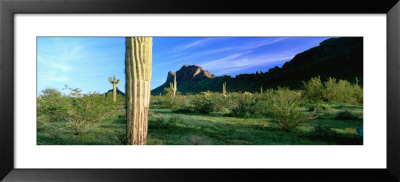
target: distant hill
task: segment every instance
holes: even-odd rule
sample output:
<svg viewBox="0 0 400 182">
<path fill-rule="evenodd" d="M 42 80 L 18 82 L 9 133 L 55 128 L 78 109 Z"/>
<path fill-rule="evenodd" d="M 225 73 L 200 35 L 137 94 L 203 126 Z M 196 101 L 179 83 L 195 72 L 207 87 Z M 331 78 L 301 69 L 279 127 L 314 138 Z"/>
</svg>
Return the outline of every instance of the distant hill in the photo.
<svg viewBox="0 0 400 182">
<path fill-rule="evenodd" d="M 306 81 L 315 76 L 320 76 L 323 80 L 329 77 L 334 77 L 340 79 L 344 79 L 354 83 L 356 77 L 362 85 L 363 77 L 363 37 L 343 37 L 341 38 L 330 38 L 320 43 L 320 45 L 298 54 L 291 60 L 287 62 L 281 67 L 275 67 L 270 69 L 266 72 L 259 72 L 248 74 L 241 74 L 234 77 L 228 75 L 220 76 L 216 76 L 210 73 L 199 66 L 193 65 L 188 66 L 184 65 L 181 69 L 176 72 L 178 85 L 178 91 L 182 93 L 197 93 L 203 91 L 221 91 L 223 82 L 227 82 L 227 91 L 243 91 L 258 92 L 261 85 L 264 89 L 271 88 L 275 88 L 279 86 L 295 89 L 301 88 L 302 81 Z M 160 86 L 152 90 L 152 95 L 157 95 L 164 92 L 164 87 L 169 87 L 169 83 L 173 81 L 173 74 L 170 70 L 168 73 L 166 82 Z"/>
<path fill-rule="evenodd" d="M 117 86 L 117 92 L 116 90 L 117 95 L 120 95 L 125 96 L 125 93 L 119 90 Z M 108 90 L 108 91 L 104 93 L 107 97 L 108 94 L 113 94 L 113 89 L 112 89 Z"/>
</svg>

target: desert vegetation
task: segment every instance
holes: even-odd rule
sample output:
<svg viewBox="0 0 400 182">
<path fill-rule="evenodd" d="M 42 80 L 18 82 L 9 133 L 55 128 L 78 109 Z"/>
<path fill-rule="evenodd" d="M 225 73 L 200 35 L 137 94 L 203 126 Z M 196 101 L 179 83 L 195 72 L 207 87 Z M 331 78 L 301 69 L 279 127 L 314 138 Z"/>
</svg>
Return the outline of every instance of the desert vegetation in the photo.
<svg viewBox="0 0 400 182">
<path fill-rule="evenodd" d="M 209 91 L 192 94 L 182 94 L 175 90 L 176 78 L 164 94 L 150 95 L 148 115 L 148 125 L 147 138 L 143 138 L 148 145 L 283 145 L 288 144 L 292 145 L 363 144 L 362 136 L 359 132 L 363 125 L 363 89 L 358 82 L 352 83 L 345 80 L 330 78 L 324 80 L 317 76 L 302 82 L 302 86 L 298 89 L 290 89 L 286 87 L 269 88 L 264 90 L 259 86 L 258 92 L 236 91 L 224 82 L 219 85 L 220 91 Z M 129 123 L 133 124 L 135 120 L 127 122 L 127 112 L 131 112 L 132 106 L 127 105 L 130 97 L 117 94 L 114 101 L 114 95 L 108 95 L 96 93 L 82 94 L 80 90 L 76 88 L 65 87 L 63 92 L 53 89 L 44 89 L 37 99 L 37 144 L 42 145 L 56 144 L 60 145 L 71 144 L 84 145 L 93 144 L 122 145 L 132 143 L 133 139 L 129 140 L 126 134 L 129 130 Z M 143 103 L 144 111 L 147 104 Z"/>
</svg>

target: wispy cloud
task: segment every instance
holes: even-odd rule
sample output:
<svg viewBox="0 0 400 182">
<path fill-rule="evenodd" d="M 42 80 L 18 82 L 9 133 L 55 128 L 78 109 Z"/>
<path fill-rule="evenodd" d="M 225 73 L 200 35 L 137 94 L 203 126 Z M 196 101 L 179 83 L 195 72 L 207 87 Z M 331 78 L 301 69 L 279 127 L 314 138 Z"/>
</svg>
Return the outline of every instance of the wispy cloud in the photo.
<svg viewBox="0 0 400 182">
<path fill-rule="evenodd" d="M 70 77 L 67 76 L 63 74 L 57 74 L 54 72 L 48 73 L 44 73 L 40 72 L 42 73 L 38 76 L 41 80 L 49 82 L 67 82 L 71 80 Z"/>
<path fill-rule="evenodd" d="M 264 39 L 259 39 L 252 41 L 249 42 L 243 45 L 236 47 L 238 49 L 246 50 L 253 49 L 265 46 L 274 44 L 280 42 L 284 40 L 286 40 L 289 38 L 278 38 L 274 39 L 266 38 Z"/>
<path fill-rule="evenodd" d="M 294 54 L 287 53 L 275 54 L 266 54 L 254 56 L 248 54 L 248 52 L 244 52 L 246 53 L 235 54 L 219 59 L 208 62 L 201 64 L 202 67 L 218 75 L 222 75 L 227 74 L 234 72 L 248 69 L 254 67 L 261 67 L 269 64 L 283 62 L 292 59 L 294 56 Z"/>
<path fill-rule="evenodd" d="M 269 45 L 275 44 L 288 39 L 289 38 L 270 38 L 256 39 L 243 44 L 230 45 L 225 47 L 219 48 L 212 48 L 194 52 L 187 53 L 183 51 L 185 50 L 194 47 L 203 45 L 207 43 L 212 40 L 216 40 L 216 39 L 224 41 L 232 39 L 233 38 L 203 38 L 178 47 L 171 52 L 170 55 L 177 58 L 169 62 L 159 62 L 155 64 L 159 66 L 164 65 L 173 64 L 192 60 L 195 58 L 204 57 L 212 55 L 222 54 L 230 52 L 240 52 L 254 49 Z M 181 52 L 177 52 L 178 49 Z"/>
<path fill-rule="evenodd" d="M 222 67 L 228 67 L 231 65 L 226 65 L 227 63 L 231 64 L 231 61 L 238 58 L 239 57 L 248 53 L 249 52 L 245 52 L 241 53 L 238 53 L 234 54 L 218 59 L 203 63 L 199 65 L 202 66 L 202 67 L 210 69 Z"/>
<path fill-rule="evenodd" d="M 76 62 L 78 60 L 84 55 L 84 49 L 83 45 L 71 44 L 69 41 L 68 43 L 62 40 L 55 39 L 53 42 L 54 47 L 50 47 L 52 48 L 38 46 L 38 50 L 37 61 L 39 71 L 38 77 L 41 81 L 54 82 L 64 82 L 72 80 L 68 75 L 70 75 L 69 72 L 73 71 L 74 67 L 73 66 Z"/>
<path fill-rule="evenodd" d="M 182 52 L 188 49 L 195 47 L 200 46 L 214 39 L 212 38 L 204 38 L 190 42 L 187 43 L 179 46 L 174 49 L 173 48 L 173 52 L 177 53 L 178 52 Z"/>
</svg>

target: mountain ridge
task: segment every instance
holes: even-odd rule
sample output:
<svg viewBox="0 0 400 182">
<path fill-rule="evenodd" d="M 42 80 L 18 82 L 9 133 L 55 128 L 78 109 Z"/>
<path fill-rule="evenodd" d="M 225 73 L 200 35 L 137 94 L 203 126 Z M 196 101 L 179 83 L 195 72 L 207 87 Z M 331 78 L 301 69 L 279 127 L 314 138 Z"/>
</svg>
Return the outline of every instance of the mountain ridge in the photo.
<svg viewBox="0 0 400 182">
<path fill-rule="evenodd" d="M 363 37 L 342 37 L 340 38 L 331 38 L 323 41 L 317 46 L 297 54 L 289 61 L 285 63 L 280 67 L 276 66 L 270 69 L 266 72 L 260 72 L 245 74 L 240 74 L 233 77 L 228 75 L 216 76 L 210 73 L 199 66 L 193 65 L 184 65 L 176 72 L 177 76 L 177 81 L 178 91 L 182 93 L 196 93 L 204 91 L 221 91 L 223 82 L 227 82 L 227 91 L 243 91 L 258 92 L 261 86 L 265 89 L 269 88 L 284 87 L 288 87 L 296 90 L 302 86 L 302 81 L 306 81 L 312 77 L 319 76 L 323 79 L 330 77 L 334 77 L 338 79 L 343 79 L 354 82 L 356 78 L 362 82 L 363 80 Z M 170 82 L 173 82 L 173 72 L 168 72 L 166 82 L 158 87 L 152 90 L 152 95 L 157 95 L 164 92 L 164 88 L 168 88 Z"/>
</svg>

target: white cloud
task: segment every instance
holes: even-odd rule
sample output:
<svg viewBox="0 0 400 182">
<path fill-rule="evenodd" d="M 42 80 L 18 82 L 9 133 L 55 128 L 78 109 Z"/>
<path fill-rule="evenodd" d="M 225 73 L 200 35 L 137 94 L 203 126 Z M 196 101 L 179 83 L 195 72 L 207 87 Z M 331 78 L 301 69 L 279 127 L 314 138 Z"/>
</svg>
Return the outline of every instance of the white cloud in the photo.
<svg viewBox="0 0 400 182">
<path fill-rule="evenodd" d="M 174 50 L 173 48 L 173 52 L 182 52 L 188 49 L 198 46 L 200 46 L 214 39 L 215 38 L 204 38 L 202 39 L 196 40 L 185 44 L 177 47 Z"/>
<path fill-rule="evenodd" d="M 248 53 L 249 52 L 245 52 L 241 53 L 238 53 L 230 55 L 229 56 L 214 60 L 201 64 L 199 65 L 204 68 L 211 69 L 223 67 L 231 66 L 233 65 L 228 65 L 226 64 L 231 64 L 230 62 L 235 59 L 239 57 Z"/>
<path fill-rule="evenodd" d="M 196 46 L 200 46 L 204 44 L 209 41 L 214 40 L 231 39 L 229 38 L 205 38 L 203 39 L 191 42 L 174 49 L 170 55 L 172 55 L 177 58 L 172 61 L 168 62 L 161 62 L 154 64 L 159 66 L 164 65 L 173 64 L 189 60 L 189 61 L 195 58 L 212 55 L 223 53 L 225 53 L 229 51 L 234 52 L 234 51 L 238 52 L 245 51 L 277 43 L 287 39 L 289 38 L 278 38 L 274 39 L 268 38 L 258 39 L 250 41 L 244 44 L 239 44 L 232 46 L 224 47 L 216 49 L 211 49 L 205 50 L 198 52 L 194 52 L 187 53 L 183 51 L 185 50 Z"/>
<path fill-rule="evenodd" d="M 239 46 L 237 46 L 238 49 L 245 50 L 253 49 L 261 47 L 268 45 L 274 44 L 282 41 L 287 39 L 289 38 L 278 38 L 276 39 L 263 39 L 249 42 L 243 45 Z"/>
<path fill-rule="evenodd" d="M 226 57 L 201 64 L 201 66 L 205 69 L 215 73 L 217 75 L 229 74 L 236 71 L 245 70 L 249 68 L 260 66 L 264 66 L 272 63 L 276 63 L 289 60 L 293 58 L 295 54 L 286 52 L 278 54 L 266 54 L 254 56 L 248 55 L 248 51 L 244 53 L 234 54 Z"/>
</svg>

